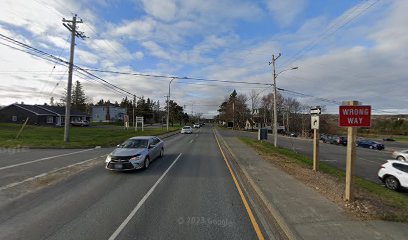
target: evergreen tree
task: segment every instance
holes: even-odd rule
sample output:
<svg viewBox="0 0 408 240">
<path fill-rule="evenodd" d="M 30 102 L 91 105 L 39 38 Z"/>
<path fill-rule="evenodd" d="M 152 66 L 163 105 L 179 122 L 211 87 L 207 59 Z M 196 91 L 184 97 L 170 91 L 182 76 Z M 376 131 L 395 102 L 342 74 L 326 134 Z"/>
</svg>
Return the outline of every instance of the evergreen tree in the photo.
<svg viewBox="0 0 408 240">
<path fill-rule="evenodd" d="M 81 84 L 79 81 L 76 81 L 71 92 L 71 108 L 74 109 L 82 111 L 86 111 L 86 101 L 87 99 L 85 93 Z M 60 100 L 62 104 L 60 105 L 65 105 L 66 101 L 67 89 L 65 89 L 65 93 L 64 96 L 61 97 Z"/>
</svg>

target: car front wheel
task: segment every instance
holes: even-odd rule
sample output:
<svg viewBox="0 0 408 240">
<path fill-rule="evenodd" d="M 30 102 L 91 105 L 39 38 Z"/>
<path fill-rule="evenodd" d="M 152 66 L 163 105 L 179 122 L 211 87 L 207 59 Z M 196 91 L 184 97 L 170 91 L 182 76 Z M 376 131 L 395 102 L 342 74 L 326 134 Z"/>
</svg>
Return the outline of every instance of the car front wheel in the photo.
<svg viewBox="0 0 408 240">
<path fill-rule="evenodd" d="M 150 162 L 150 161 L 149 157 L 146 157 L 144 163 L 144 169 L 145 169 L 149 168 Z"/>
<path fill-rule="evenodd" d="M 165 149 L 161 148 L 160 153 L 160 157 L 161 159 L 164 155 L 164 150 Z"/>
<path fill-rule="evenodd" d="M 384 182 L 386 187 L 392 190 L 398 190 L 400 186 L 399 182 L 396 178 L 392 176 L 387 176 L 389 177 L 386 177 Z"/>
</svg>

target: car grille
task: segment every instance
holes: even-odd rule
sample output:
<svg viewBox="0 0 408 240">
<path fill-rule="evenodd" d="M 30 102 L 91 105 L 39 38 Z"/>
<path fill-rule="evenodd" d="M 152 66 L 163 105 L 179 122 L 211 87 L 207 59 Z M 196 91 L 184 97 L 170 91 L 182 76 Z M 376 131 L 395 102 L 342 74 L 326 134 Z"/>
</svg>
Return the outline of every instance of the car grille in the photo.
<svg viewBox="0 0 408 240">
<path fill-rule="evenodd" d="M 129 162 L 129 161 L 131 157 L 132 156 L 111 156 L 111 162 Z"/>
<path fill-rule="evenodd" d="M 124 170 L 129 169 L 134 169 L 134 166 L 130 163 L 129 162 L 125 163 L 122 162 L 122 164 L 121 162 L 122 166 L 121 168 L 117 168 L 115 165 L 115 163 L 110 162 L 107 167 L 110 169 L 123 169 L 121 170 L 126 169 Z"/>
</svg>

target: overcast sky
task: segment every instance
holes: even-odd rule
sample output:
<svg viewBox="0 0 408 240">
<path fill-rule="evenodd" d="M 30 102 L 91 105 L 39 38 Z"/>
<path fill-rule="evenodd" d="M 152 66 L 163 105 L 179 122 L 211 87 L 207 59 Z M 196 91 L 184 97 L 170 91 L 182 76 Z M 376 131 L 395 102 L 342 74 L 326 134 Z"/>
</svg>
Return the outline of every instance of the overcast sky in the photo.
<svg viewBox="0 0 408 240">
<path fill-rule="evenodd" d="M 89 38 L 76 40 L 75 63 L 86 68 L 199 78 L 262 83 L 272 83 L 272 70 L 269 64 L 272 54 L 283 53 L 276 63 L 277 72 L 293 67 L 300 67 L 296 70 L 284 72 L 277 77 L 277 87 L 304 94 L 300 95 L 292 92 L 280 92 L 285 96 L 296 98 L 304 104 L 325 106 L 329 112 L 337 112 L 338 105 L 321 99 L 339 102 L 346 100 L 357 100 L 372 106 L 375 113 L 383 114 L 392 113 L 408 114 L 408 26 L 408 1 L 404 0 L 247 0 L 78 0 L 74 1 L 64 0 L 1 0 L 0 5 L 0 33 L 62 58 L 68 59 L 70 34 L 62 24 L 62 17 L 69 19 L 76 13 L 84 22 L 78 26 Z M 61 97 L 68 81 L 66 68 L 2 45 L 5 41 L 0 39 L 0 106 L 20 102 L 39 105 L 48 102 L 52 95 L 56 100 Z M 240 93 L 248 94 L 253 88 L 262 94 L 270 92 L 271 88 L 260 85 L 174 80 L 171 86 L 172 99 L 185 106 L 188 113 L 199 112 L 207 116 L 216 114 L 217 106 L 235 89 Z M 97 73 L 95 74 L 139 96 L 149 97 L 164 104 L 168 89 L 169 79 Z M 95 102 L 100 99 L 120 101 L 124 96 L 105 88 L 96 82 L 78 75 L 73 78 L 82 82 L 89 101 Z"/>
</svg>

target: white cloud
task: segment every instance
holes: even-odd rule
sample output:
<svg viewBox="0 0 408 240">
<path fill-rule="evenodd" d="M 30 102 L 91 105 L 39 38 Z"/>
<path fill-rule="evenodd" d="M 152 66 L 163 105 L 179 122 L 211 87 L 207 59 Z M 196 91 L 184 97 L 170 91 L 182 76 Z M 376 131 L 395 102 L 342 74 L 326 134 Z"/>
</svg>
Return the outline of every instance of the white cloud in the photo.
<svg viewBox="0 0 408 240">
<path fill-rule="evenodd" d="M 163 48 L 153 41 L 142 42 L 143 47 L 144 47 L 148 50 L 149 50 L 151 55 L 159 58 L 162 59 L 168 60 L 172 58 L 172 56 L 163 49 Z"/>
<path fill-rule="evenodd" d="M 57 47 L 63 49 L 68 47 L 69 46 L 69 42 L 65 39 L 61 37 L 55 36 L 49 36 L 48 34 L 47 38 L 48 38 L 47 40 Z"/>
<path fill-rule="evenodd" d="M 115 40 L 95 39 L 87 39 L 85 42 L 86 46 L 96 54 L 102 59 L 108 59 L 112 62 L 114 63 L 115 62 L 128 61 L 132 59 L 132 55 L 123 44 Z"/>
<path fill-rule="evenodd" d="M 177 10 L 176 1 L 174 0 L 169 0 L 165 1 L 159 0 L 142 0 L 145 10 L 148 13 L 152 16 L 164 21 L 171 21 L 175 19 Z"/>
<path fill-rule="evenodd" d="M 79 49 L 77 49 L 76 52 L 77 57 L 80 61 L 80 63 L 83 63 L 87 65 L 89 64 L 94 65 L 98 63 L 99 58 L 100 57 L 90 52 Z M 78 64 L 81 65 L 83 64 Z"/>
<path fill-rule="evenodd" d="M 140 51 L 138 51 L 134 53 L 134 55 L 135 59 L 140 60 L 142 60 L 144 56 L 144 53 Z"/>
<path fill-rule="evenodd" d="M 118 26 L 112 26 L 112 35 L 117 37 L 122 36 L 127 36 L 132 38 L 133 39 L 144 39 L 150 36 L 155 28 L 157 24 L 156 21 L 151 18 L 144 18 L 144 19 L 132 21 L 126 21 L 120 25 Z"/>
<path fill-rule="evenodd" d="M 306 5 L 306 0 L 287 0 L 283 1 L 279 0 L 265 0 L 265 3 L 269 11 L 270 11 L 276 22 L 280 23 L 284 25 L 288 25 L 292 23 L 298 15 L 302 12 Z"/>
</svg>

